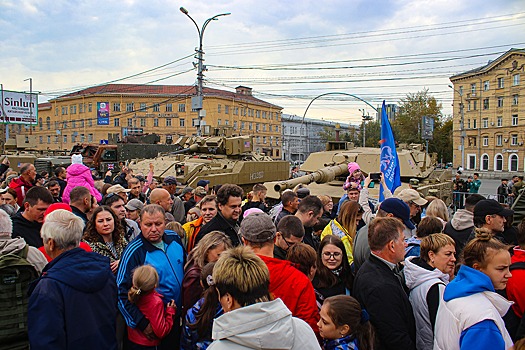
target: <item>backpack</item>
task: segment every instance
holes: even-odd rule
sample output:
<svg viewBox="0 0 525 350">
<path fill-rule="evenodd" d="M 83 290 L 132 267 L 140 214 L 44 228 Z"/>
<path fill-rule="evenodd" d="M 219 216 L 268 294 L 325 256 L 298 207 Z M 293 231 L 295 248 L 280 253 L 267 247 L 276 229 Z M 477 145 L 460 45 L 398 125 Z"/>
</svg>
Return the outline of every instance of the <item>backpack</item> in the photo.
<svg viewBox="0 0 525 350">
<path fill-rule="evenodd" d="M 28 253 L 29 247 L 27 244 L 22 250 L 17 253 L 11 253 L 0 256 L 0 349 L 27 349 L 29 345 L 27 330 L 28 290 L 30 283 L 38 278 L 38 274 L 35 268 L 26 260 Z"/>
</svg>

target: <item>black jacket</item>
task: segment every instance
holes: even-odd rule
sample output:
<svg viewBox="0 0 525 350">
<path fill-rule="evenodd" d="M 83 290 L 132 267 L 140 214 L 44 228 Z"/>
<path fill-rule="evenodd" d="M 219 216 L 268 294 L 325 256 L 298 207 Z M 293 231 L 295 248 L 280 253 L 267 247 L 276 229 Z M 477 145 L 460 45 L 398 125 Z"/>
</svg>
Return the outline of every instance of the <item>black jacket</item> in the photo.
<svg viewBox="0 0 525 350">
<path fill-rule="evenodd" d="M 401 277 L 396 275 L 385 263 L 372 254 L 369 258 L 358 271 L 354 283 L 353 294 L 360 303 L 362 307 L 366 309 L 370 317 L 370 321 L 375 328 L 379 341 L 379 346 L 375 349 L 382 350 L 396 350 L 400 349 L 407 350 L 416 350 L 416 332 L 415 321 L 412 308 L 403 284 Z"/>
<path fill-rule="evenodd" d="M 466 244 L 469 240 L 471 235 L 474 230 L 474 226 L 467 228 L 463 230 L 456 230 L 452 225 L 450 220 L 446 224 L 443 232 L 449 236 L 455 241 L 456 251 L 456 256 L 459 256 Z"/>
<path fill-rule="evenodd" d="M 39 248 L 43 246 L 43 241 L 40 235 L 40 230 L 43 224 L 41 223 L 30 221 L 23 217 L 21 212 L 18 212 L 12 220 L 13 224 L 13 230 L 12 237 L 23 237 L 27 244 Z"/>
<path fill-rule="evenodd" d="M 238 234 L 240 223 L 239 221 L 235 222 L 231 222 L 225 219 L 219 211 L 216 216 L 209 222 L 203 226 L 198 233 L 195 241 L 195 245 L 207 234 L 213 231 L 220 231 L 226 234 L 230 239 L 234 247 L 241 244 Z"/>
</svg>

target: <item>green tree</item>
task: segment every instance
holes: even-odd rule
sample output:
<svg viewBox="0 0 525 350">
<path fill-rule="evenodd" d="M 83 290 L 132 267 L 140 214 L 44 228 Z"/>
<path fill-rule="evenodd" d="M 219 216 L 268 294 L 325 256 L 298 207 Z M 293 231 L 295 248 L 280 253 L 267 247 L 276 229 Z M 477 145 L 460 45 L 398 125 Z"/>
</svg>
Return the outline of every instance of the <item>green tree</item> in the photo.
<svg viewBox="0 0 525 350">
<path fill-rule="evenodd" d="M 365 147 L 379 147 L 379 143 L 381 135 L 381 127 L 380 122 L 374 121 L 366 122 L 366 130 L 364 126 L 364 122 L 361 123 L 360 129 L 357 138 L 355 142 L 356 146 L 363 146 L 363 132 L 366 132 L 365 137 L 365 143 L 366 141 Z"/>
<path fill-rule="evenodd" d="M 329 141 L 334 141 L 335 139 L 335 130 L 332 128 L 327 126 L 323 126 L 323 131 L 319 132 L 319 138 L 325 143 Z"/>
<path fill-rule="evenodd" d="M 453 120 L 449 117 L 447 118 L 441 118 L 436 128 L 434 128 L 433 139 L 429 141 L 429 152 L 433 152 L 437 153 L 438 157 L 438 161 L 451 162 L 452 160 L 453 147 L 452 136 Z"/>
</svg>

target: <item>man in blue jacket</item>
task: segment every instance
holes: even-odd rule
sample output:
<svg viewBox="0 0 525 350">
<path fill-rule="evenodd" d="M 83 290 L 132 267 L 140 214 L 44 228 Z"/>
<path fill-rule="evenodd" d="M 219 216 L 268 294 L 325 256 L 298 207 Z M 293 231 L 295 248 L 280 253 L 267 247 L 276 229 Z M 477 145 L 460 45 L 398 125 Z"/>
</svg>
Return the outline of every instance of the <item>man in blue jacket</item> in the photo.
<svg viewBox="0 0 525 350">
<path fill-rule="evenodd" d="M 130 303 L 128 299 L 128 292 L 132 285 L 132 271 L 139 266 L 147 264 L 155 267 L 159 276 L 159 283 L 157 290 L 163 297 L 166 305 L 170 300 L 175 300 L 177 307 L 177 312 L 174 318 L 174 327 L 168 336 L 164 338 L 159 348 L 164 349 L 173 348 L 173 344 L 179 344 L 180 334 L 180 324 L 179 320 L 182 301 L 182 282 L 184 274 L 185 253 L 180 238 L 177 233 L 165 229 L 165 210 L 157 204 L 151 204 L 144 207 L 141 213 L 140 220 L 142 233 L 126 247 L 121 258 L 117 275 L 118 295 L 118 306 L 128 326 L 140 329 L 147 337 L 152 339 L 156 337 L 149 322 L 135 304 Z"/>
</svg>

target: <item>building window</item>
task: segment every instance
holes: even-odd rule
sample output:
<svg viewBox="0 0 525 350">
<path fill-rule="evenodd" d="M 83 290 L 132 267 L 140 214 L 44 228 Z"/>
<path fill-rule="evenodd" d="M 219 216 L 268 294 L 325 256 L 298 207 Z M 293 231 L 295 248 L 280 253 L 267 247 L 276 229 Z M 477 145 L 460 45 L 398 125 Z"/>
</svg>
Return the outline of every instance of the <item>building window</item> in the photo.
<svg viewBox="0 0 525 350">
<path fill-rule="evenodd" d="M 59 112 L 59 111 L 58 107 L 55 107 L 55 116 L 58 116 Z"/>
<path fill-rule="evenodd" d="M 199 123 L 199 119 L 197 118 L 193 118 L 192 121 L 192 127 L 198 127 Z"/>
<path fill-rule="evenodd" d="M 159 119 L 158 118 L 154 118 L 153 122 L 153 126 L 156 127 L 158 127 L 159 123 Z"/>
<path fill-rule="evenodd" d="M 489 109 L 489 98 L 485 98 L 483 101 L 483 108 L 484 110 Z"/>
<path fill-rule="evenodd" d="M 50 117 L 47 117 L 46 120 L 46 126 L 49 131 L 50 129 Z"/>
<path fill-rule="evenodd" d="M 185 120 L 186 119 L 182 118 L 180 119 L 179 120 L 179 126 L 181 127 L 185 127 Z"/>
<path fill-rule="evenodd" d="M 160 112 L 160 105 L 158 104 L 154 104 L 153 107 L 153 112 Z"/>
<path fill-rule="evenodd" d="M 129 127 L 133 127 L 133 118 L 128 118 L 127 121 L 127 126 Z"/>
<path fill-rule="evenodd" d="M 514 94 L 513 97 L 512 105 L 517 106 L 519 101 L 519 96 L 518 94 Z"/>
<path fill-rule="evenodd" d="M 488 128 L 488 118 L 483 118 L 482 121 L 482 127 L 484 128 Z"/>
<path fill-rule="evenodd" d="M 488 136 L 483 136 L 483 146 L 488 147 L 489 143 L 489 139 Z"/>
<path fill-rule="evenodd" d="M 513 80 L 513 86 L 516 86 L 520 84 L 520 74 L 516 74 L 512 76 Z"/>
<path fill-rule="evenodd" d="M 74 105 L 70 107 L 71 114 L 76 114 L 77 107 L 78 106 Z"/>
<path fill-rule="evenodd" d="M 469 100 L 467 103 L 467 111 L 471 111 L 471 103 Z"/>
<path fill-rule="evenodd" d="M 512 126 L 517 126 L 518 124 L 518 116 L 519 115 L 515 114 L 513 115 L 512 116 Z"/>
<path fill-rule="evenodd" d="M 263 136 L 263 144 L 266 144 L 267 142 L 267 137 L 265 136 Z"/>
<path fill-rule="evenodd" d="M 51 142 L 51 136 L 48 135 L 47 138 L 47 144 L 50 144 Z"/>
<path fill-rule="evenodd" d="M 260 142 L 260 136 L 257 136 L 256 139 L 256 143 L 259 144 Z"/>
<path fill-rule="evenodd" d="M 234 121 L 233 124 L 233 129 L 236 130 L 237 130 L 237 125 L 238 127 L 237 121 Z"/>
<path fill-rule="evenodd" d="M 83 109 L 84 105 L 82 104 L 80 104 L 78 105 L 79 109 L 79 113 L 83 113 L 85 111 Z"/>
<path fill-rule="evenodd" d="M 91 127 L 92 127 L 92 119 L 88 119 L 88 125 L 86 126 Z"/>
<path fill-rule="evenodd" d="M 245 122 L 243 121 L 241 121 L 241 125 L 240 129 L 242 130 L 245 129 Z"/>
<path fill-rule="evenodd" d="M 504 88 L 504 78 L 502 77 L 498 78 L 497 79 L 497 87 L 500 88 Z"/>
<path fill-rule="evenodd" d="M 266 119 L 267 112 L 266 111 L 262 111 L 262 118 L 265 119 Z"/>
<path fill-rule="evenodd" d="M 74 143 L 76 142 L 76 135 L 72 134 L 71 138 L 71 142 Z"/>
<path fill-rule="evenodd" d="M 469 154 L 467 157 L 467 169 L 472 170 L 476 168 L 476 155 L 472 154 Z"/>
<path fill-rule="evenodd" d="M 477 121 L 475 118 L 473 121 L 473 129 L 476 129 L 477 127 Z"/>
<path fill-rule="evenodd" d="M 225 125 L 228 126 L 229 125 L 229 121 L 227 118 L 225 121 Z"/>
<path fill-rule="evenodd" d="M 277 125 L 275 125 L 275 132 L 279 132 L 279 126 Z"/>
<path fill-rule="evenodd" d="M 489 164 L 489 156 L 487 154 L 483 154 L 481 158 L 481 169 L 479 170 L 488 170 Z"/>
<path fill-rule="evenodd" d="M 85 136 L 86 135 L 82 134 L 80 136 L 80 142 L 85 142 Z"/>
<path fill-rule="evenodd" d="M 83 128 L 84 126 L 84 120 L 82 120 L 84 119 L 80 120 L 80 128 Z"/>
<path fill-rule="evenodd" d="M 497 97 L 497 107 L 499 108 L 503 107 L 503 97 L 501 96 L 499 97 Z"/>
<path fill-rule="evenodd" d="M 75 129 L 76 127 L 76 121 L 74 120 L 70 123 L 72 124 L 72 128 Z"/>
<path fill-rule="evenodd" d="M 43 136 L 39 136 L 39 143 L 42 144 L 43 142 Z"/>
<path fill-rule="evenodd" d="M 500 154 L 496 154 L 496 155 L 494 158 L 494 170 L 498 171 L 502 171 L 503 169 L 503 156 Z"/>
<path fill-rule="evenodd" d="M 61 114 L 63 115 L 67 115 L 68 113 L 68 107 L 62 107 Z"/>
<path fill-rule="evenodd" d="M 120 103 L 113 103 L 113 111 L 115 112 L 119 112 L 121 111 L 121 107 Z"/>
<path fill-rule="evenodd" d="M 67 129 L 68 127 L 68 123 L 69 122 L 65 121 L 63 123 L 63 129 Z"/>
<path fill-rule="evenodd" d="M 222 110 L 221 105 L 222 104 L 218 104 L 217 109 L 218 113 L 221 113 L 221 108 Z"/>
<path fill-rule="evenodd" d="M 263 131 L 266 132 L 267 130 L 267 124 L 263 124 Z"/>
<path fill-rule="evenodd" d="M 514 146 L 518 145 L 518 134 L 511 134 L 511 145 Z"/>
<path fill-rule="evenodd" d="M 488 91 L 490 86 L 489 81 L 484 81 L 483 83 L 484 91 Z"/>
<path fill-rule="evenodd" d="M 500 116 L 498 116 L 497 119 L 497 127 L 502 127 L 503 125 L 503 118 Z"/>
<path fill-rule="evenodd" d="M 503 139 L 502 135 L 496 135 L 496 146 L 502 146 L 502 139 Z"/>
<path fill-rule="evenodd" d="M 253 130 L 253 126 L 252 122 L 249 122 L 249 130 Z"/>
<path fill-rule="evenodd" d="M 142 127 L 146 127 L 146 120 L 145 118 L 141 118 L 140 121 L 140 126 Z"/>
<path fill-rule="evenodd" d="M 67 135 L 63 135 L 63 143 L 67 143 L 68 142 L 68 138 Z"/>
<path fill-rule="evenodd" d="M 186 104 L 184 103 L 180 104 L 178 106 L 178 111 L 181 112 L 186 112 Z"/>
<path fill-rule="evenodd" d="M 91 133 L 89 134 L 88 135 L 88 142 L 93 142 L 93 134 Z"/>
<path fill-rule="evenodd" d="M 517 172 L 518 170 L 518 165 L 519 161 L 518 156 L 517 154 L 511 154 L 509 157 L 509 171 L 512 172 Z"/>
<path fill-rule="evenodd" d="M 134 110 L 134 103 L 127 103 L 126 106 L 126 111 L 129 112 L 133 112 Z"/>
<path fill-rule="evenodd" d="M 172 106 L 172 104 L 171 103 L 167 103 L 165 108 L 166 112 L 171 112 L 173 111 Z"/>
<path fill-rule="evenodd" d="M 472 83 L 471 86 L 471 93 L 474 94 L 476 93 L 476 83 Z"/>
<path fill-rule="evenodd" d="M 39 130 L 42 130 L 43 128 L 43 123 L 42 118 L 38 118 Z"/>
<path fill-rule="evenodd" d="M 259 123 L 256 123 L 256 130 L 255 128 L 256 132 L 258 132 L 260 131 L 260 127 Z"/>
<path fill-rule="evenodd" d="M 239 107 L 234 107 L 233 111 L 233 115 L 239 115 Z"/>
<path fill-rule="evenodd" d="M 261 116 L 261 111 L 260 110 L 256 110 L 256 118 L 260 118 Z"/>
<path fill-rule="evenodd" d="M 59 138 L 58 135 L 55 135 L 54 139 L 54 143 L 57 144 L 58 144 L 59 140 L 58 142 Z"/>
<path fill-rule="evenodd" d="M 217 126 L 220 126 L 221 124 L 221 119 L 217 119 Z"/>
<path fill-rule="evenodd" d="M 172 125 L 172 119 L 170 118 L 166 118 L 166 127 L 171 127 Z"/>
<path fill-rule="evenodd" d="M 119 127 L 120 126 L 119 119 L 120 118 L 114 118 L 114 125 L 115 127 Z"/>
<path fill-rule="evenodd" d="M 147 107 L 146 103 L 140 103 L 140 111 L 147 111 Z"/>
<path fill-rule="evenodd" d="M 225 109 L 225 114 L 229 114 L 229 106 L 227 105 L 225 105 L 224 111 Z"/>
</svg>

